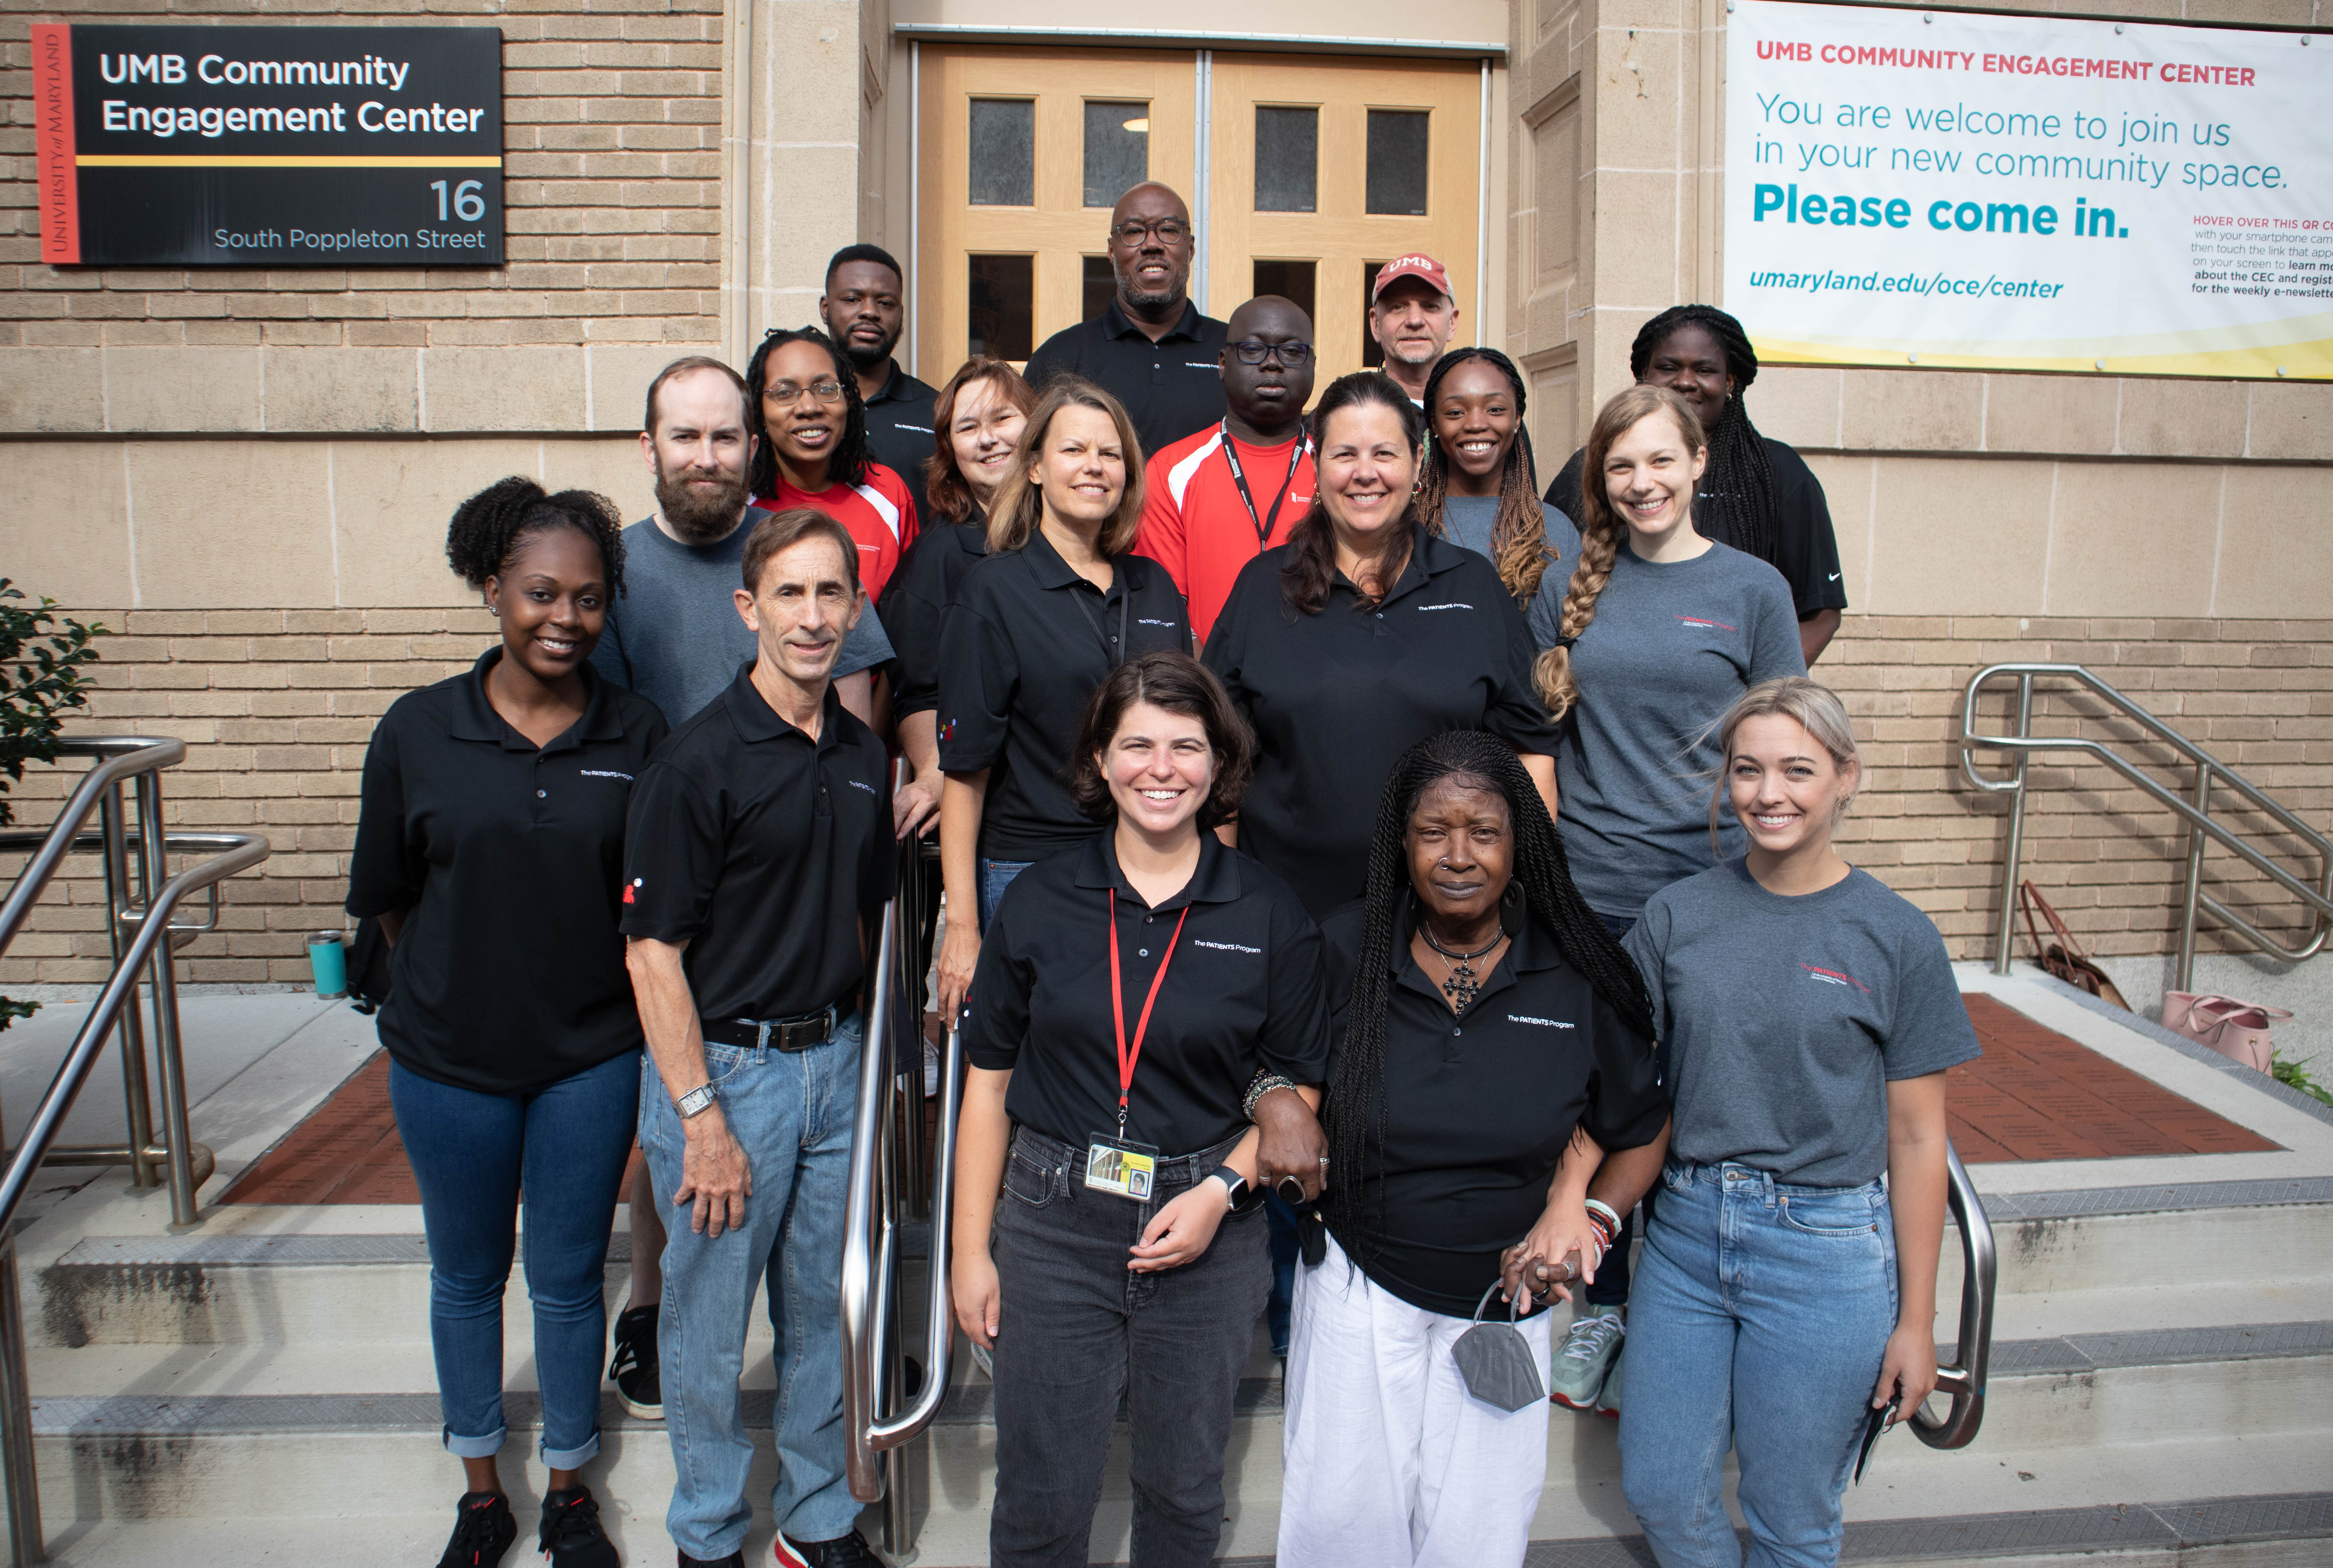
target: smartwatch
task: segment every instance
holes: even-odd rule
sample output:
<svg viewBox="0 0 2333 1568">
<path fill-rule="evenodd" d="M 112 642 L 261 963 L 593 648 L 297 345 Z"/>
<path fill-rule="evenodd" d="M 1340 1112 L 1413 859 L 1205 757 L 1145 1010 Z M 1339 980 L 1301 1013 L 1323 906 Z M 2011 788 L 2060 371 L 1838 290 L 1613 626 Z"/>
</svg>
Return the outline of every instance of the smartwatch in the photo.
<svg viewBox="0 0 2333 1568">
<path fill-rule="evenodd" d="M 1234 1168 L 1225 1163 L 1210 1173 L 1211 1177 L 1224 1183 L 1227 1191 L 1227 1207 L 1235 1207 L 1248 1189 L 1247 1180 Z"/>
<path fill-rule="evenodd" d="M 684 1121 L 694 1119 L 715 1103 L 717 1096 L 715 1087 L 710 1082 L 699 1086 L 680 1097 L 676 1102 L 676 1109 Z"/>
</svg>

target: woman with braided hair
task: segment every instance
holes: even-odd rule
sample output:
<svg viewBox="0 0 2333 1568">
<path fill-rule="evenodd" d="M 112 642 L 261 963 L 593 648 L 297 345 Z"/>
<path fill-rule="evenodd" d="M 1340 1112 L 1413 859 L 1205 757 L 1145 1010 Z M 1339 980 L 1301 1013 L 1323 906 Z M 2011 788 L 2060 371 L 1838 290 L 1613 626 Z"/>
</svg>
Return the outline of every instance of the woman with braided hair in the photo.
<svg viewBox="0 0 2333 1568">
<path fill-rule="evenodd" d="M 1529 607 L 1550 570 L 1566 571 L 1578 553 L 1578 533 L 1570 518 L 1539 498 L 1531 444 L 1523 422 L 1528 399 L 1521 373 L 1509 358 L 1495 349 L 1471 347 L 1451 351 L 1435 364 L 1426 383 L 1424 401 L 1431 438 L 1420 479 L 1417 508 L 1422 528 L 1489 557 L 1517 603 Z"/>
<path fill-rule="evenodd" d="M 772 512 L 802 505 L 825 513 L 843 524 L 859 547 L 861 581 L 869 602 L 877 601 L 920 528 L 916 505 L 903 476 L 874 458 L 867 432 L 867 410 L 851 365 L 832 340 L 815 328 L 770 331 L 750 361 L 747 372 L 749 422 L 756 443 L 750 464 L 751 505 Z"/>
<path fill-rule="evenodd" d="M 1618 393 L 1598 415 L 1586 451 L 1585 470 L 1600 480 L 1582 496 L 1580 557 L 1561 593 L 1541 592 L 1530 619 L 1542 652 L 1535 673 L 1551 712 L 1568 719 L 1557 755 L 1563 837 L 1588 902 L 1618 936 L 1626 932 L 1657 890 L 1707 868 L 1712 860 L 1702 794 L 1720 758 L 1706 726 L 1757 681 L 1806 672 L 1788 590 L 1774 567 L 1699 534 L 1695 486 L 1708 462 L 1703 432 L 1691 408 L 1671 390 L 1641 383 Z M 1626 1229 L 1610 1266 L 1598 1280 L 1558 1355 L 1551 1396 L 1570 1408 L 1619 1411 L 1621 1309 L 1628 1295 Z M 1720 840 L 1720 853 L 1740 853 L 1743 830 L 1731 822 Z"/>
<path fill-rule="evenodd" d="M 1367 897 L 1326 921 L 1331 1013 L 1325 1236 L 1297 1281 L 1286 1400 L 1279 1563 L 1286 1568 L 1512 1568 L 1522 1562 L 1546 1472 L 1548 1403 L 1538 1389 L 1503 1393 L 1494 1403 L 1463 1373 L 1453 1348 L 1479 1314 L 1512 1318 L 1541 1380 L 1549 1369 L 1549 1316 L 1532 1309 L 1570 1298 L 1570 1283 L 1594 1276 L 1618 1220 L 1658 1174 L 1666 1143 L 1667 1101 L 1656 1071 L 1649 999 L 1637 969 L 1573 884 L 1561 840 L 1512 746 L 1482 730 L 1449 730 L 1411 746 L 1391 771 L 1367 851 Z"/>
<path fill-rule="evenodd" d="M 366 755 L 346 909 L 378 920 L 391 947 L 393 987 L 378 1017 L 396 1121 L 420 1191 L 431 1266 L 431 1330 L 447 1448 L 463 1461 L 467 1481 L 442 1564 L 494 1564 L 517 1534 L 494 1457 L 504 1439 L 502 1311 L 522 1207 L 542 1409 L 541 1456 L 550 1471 L 538 1541 L 554 1568 L 615 1568 L 618 1559 L 579 1471 L 600 1451 L 598 1382 L 606 1327 L 602 1287 L 612 1215 L 634 1136 L 643 1038 L 619 929 L 625 832 L 632 783 L 668 730 L 653 703 L 600 678 L 589 661 L 622 579 L 621 519 L 604 498 L 510 476 L 461 504 L 448 530 L 447 559 L 498 620 L 501 635 L 467 672 L 398 698 L 377 725 Z"/>
<path fill-rule="evenodd" d="M 1766 561 L 1782 572 L 1795 604 L 1804 662 L 1812 665 L 1836 632 L 1847 603 L 1836 537 L 1821 485 L 1794 449 L 1757 431 L 1742 398 L 1759 373 L 1757 355 L 1737 319 L 1703 303 L 1675 306 L 1647 322 L 1631 346 L 1630 369 L 1637 383 L 1664 387 L 1677 393 L 1694 411 L 1709 438 L 1709 466 L 1701 481 L 1695 519 L 1704 535 Z M 1577 521 L 1580 516 L 1583 452 L 1575 452 L 1548 488 L 1545 498 Z"/>
</svg>

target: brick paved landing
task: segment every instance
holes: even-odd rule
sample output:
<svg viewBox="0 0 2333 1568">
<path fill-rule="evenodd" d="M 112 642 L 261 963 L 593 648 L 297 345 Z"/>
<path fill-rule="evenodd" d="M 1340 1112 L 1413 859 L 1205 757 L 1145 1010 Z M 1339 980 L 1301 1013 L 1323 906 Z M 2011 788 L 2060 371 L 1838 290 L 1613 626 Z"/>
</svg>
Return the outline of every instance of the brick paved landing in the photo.
<svg viewBox="0 0 2333 1568">
<path fill-rule="evenodd" d="M 1981 993 L 1963 996 L 1986 1053 L 1980 1059 L 1950 1071 L 1948 1096 L 1950 1134 L 1966 1163 L 2273 1150 L 2279 1146 L 2184 1099 Z M 416 1204 L 419 1199 L 389 1108 L 386 1054 L 369 1063 L 240 1178 L 219 1202 L 274 1204 Z"/>
<path fill-rule="evenodd" d="M 2193 1102 L 2025 1016 L 1991 996 L 1971 993 L 1963 996 L 1983 1048 L 1983 1057 L 1949 1071 L 1947 1101 L 1950 1135 L 1965 1163 L 2263 1151 L 2281 1147 Z"/>
</svg>

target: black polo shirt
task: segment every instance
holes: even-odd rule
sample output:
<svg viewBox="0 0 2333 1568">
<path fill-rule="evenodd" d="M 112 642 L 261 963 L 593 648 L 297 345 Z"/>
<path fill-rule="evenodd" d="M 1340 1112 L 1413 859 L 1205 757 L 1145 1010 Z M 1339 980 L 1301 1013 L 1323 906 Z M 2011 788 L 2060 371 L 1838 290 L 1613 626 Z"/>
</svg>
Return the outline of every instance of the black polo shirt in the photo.
<svg viewBox="0 0 2333 1568">
<path fill-rule="evenodd" d="M 1271 1070 L 1305 1086 L 1325 1082 L 1330 1015 L 1319 931 L 1288 887 L 1259 864 L 1203 832 L 1199 864 L 1186 888 L 1152 908 L 1128 884 L 1118 862 L 1114 832 L 1100 833 L 1078 851 L 1038 863 L 1012 882 L 986 934 L 961 1026 L 968 1062 L 983 1069 L 1013 1071 L 1005 1108 L 1013 1121 L 1079 1148 L 1095 1132 L 1115 1132 L 1119 1081 L 1109 974 L 1109 890 L 1116 889 L 1121 980 L 1129 1040 L 1182 911 L 1189 910 L 1150 1019 L 1128 1093 L 1128 1137 L 1176 1157 L 1214 1148 L 1246 1126 L 1243 1096 L 1258 1070 Z"/>
<path fill-rule="evenodd" d="M 979 846 L 981 856 L 1005 861 L 1034 861 L 1073 846 L 1099 830 L 1072 803 L 1068 791 L 1070 753 L 1086 704 L 1112 668 L 1130 657 L 1156 649 L 1192 650 L 1186 603 L 1163 565 L 1131 553 L 1112 558 L 1113 582 L 1106 594 L 1070 568 L 1040 529 L 1020 551 L 987 556 L 966 570 L 943 620 L 937 727 L 939 765 L 949 774 L 990 770 Z"/>
<path fill-rule="evenodd" d="M 1124 405 L 1137 429 L 1145 457 L 1224 417 L 1226 406 L 1218 361 L 1228 334 L 1225 322 L 1203 316 L 1186 299 L 1180 322 L 1155 344 L 1125 313 L 1115 298 L 1103 313 L 1052 335 L 1026 361 L 1025 380 L 1041 392 L 1053 376 L 1065 372 L 1080 376 L 1109 392 Z"/>
<path fill-rule="evenodd" d="M 575 726 L 540 748 L 507 724 L 489 703 L 483 679 L 504 651 L 497 643 L 466 673 L 398 697 L 377 725 L 366 754 L 346 909 L 359 919 L 410 910 L 391 955 L 392 992 L 377 1018 L 380 1041 L 400 1065 L 437 1082 L 485 1093 L 509 1094 L 540 1088 L 639 1047 L 642 1039 L 618 928 L 627 809 L 638 777 L 668 728 L 655 705 L 584 669 L 588 705 Z"/>
<path fill-rule="evenodd" d="M 972 564 L 986 556 L 986 518 L 976 508 L 965 524 L 956 524 L 928 516 L 887 585 L 878 610 L 896 651 L 896 673 L 891 711 L 895 721 L 937 707 L 943 614 Z"/>
<path fill-rule="evenodd" d="M 828 690 L 817 741 L 779 717 L 754 687 L 748 662 L 719 698 L 676 730 L 650 764 L 634 794 L 624 865 L 623 934 L 688 945 L 683 960 L 697 1010 L 706 1019 L 763 1022 L 802 1016 L 835 1003 L 850 1012 L 866 966 L 858 921 L 892 896 L 896 876 L 884 745 Z"/>
<path fill-rule="evenodd" d="M 1762 437 L 1769 460 L 1774 501 L 1775 564 L 1789 585 L 1799 619 L 1803 620 L 1827 609 L 1843 610 L 1848 607 L 1834 528 L 1821 484 L 1793 447 L 1773 438 Z M 1581 517 L 1580 477 L 1585 448 L 1575 452 L 1550 486 L 1544 498 L 1577 524 Z M 1704 536 L 1749 553 L 1749 546 L 1733 524 L 1741 511 L 1733 505 L 1714 505 L 1696 507 L 1693 523 Z M 1704 489 L 1698 498 L 1704 502 L 1726 500 Z"/>
<path fill-rule="evenodd" d="M 919 523 L 930 525 L 926 490 L 925 463 L 935 452 L 934 412 L 936 390 L 905 370 L 894 359 L 885 385 L 872 397 L 865 399 L 865 427 L 869 444 L 877 460 L 896 471 L 906 484 L 914 501 Z"/>
<path fill-rule="evenodd" d="M 1531 681 L 1535 649 L 1523 616 L 1486 558 L 1444 539 L 1423 535 L 1385 601 L 1373 611 L 1356 611 L 1356 589 L 1339 572 L 1319 614 L 1294 612 L 1282 599 L 1279 572 L 1288 546 L 1268 550 L 1243 569 L 1210 634 L 1205 655 L 1255 730 L 1260 751 L 1240 817 L 1240 846 L 1289 881 L 1318 919 L 1360 894 L 1379 797 L 1396 762 L 1415 743 L 1447 729 L 1491 730 L 1523 754 L 1554 755 L 1558 736 Z"/>
<path fill-rule="evenodd" d="M 1409 952 L 1416 904 L 1404 897 L 1390 951 L 1384 1055 L 1386 1123 L 1382 1153 L 1368 1159 L 1368 1229 L 1359 1236 L 1339 1235 L 1339 1243 L 1376 1284 L 1413 1305 L 1451 1316 L 1468 1317 L 1498 1274 L 1501 1251 L 1523 1238 L 1546 1207 L 1550 1182 L 1576 1124 L 1608 1151 L 1640 1146 L 1656 1138 L 1669 1112 L 1652 1044 L 1604 1002 L 1512 890 L 1503 922 L 1513 942 L 1464 1015 L 1453 1015 L 1434 977 L 1422 971 Z M 1342 1049 L 1366 913 L 1357 903 L 1325 922 L 1336 1049 Z"/>
</svg>

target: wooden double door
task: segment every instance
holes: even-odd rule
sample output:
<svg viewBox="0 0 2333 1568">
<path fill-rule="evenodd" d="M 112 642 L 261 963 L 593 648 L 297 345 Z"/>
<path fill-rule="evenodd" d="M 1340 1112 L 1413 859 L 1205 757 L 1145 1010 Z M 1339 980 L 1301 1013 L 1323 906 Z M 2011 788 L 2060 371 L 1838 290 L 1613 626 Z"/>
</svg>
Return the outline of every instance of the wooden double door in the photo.
<svg viewBox="0 0 2333 1568">
<path fill-rule="evenodd" d="M 1476 62 L 1213 53 L 923 46 L 917 146 L 920 208 L 915 286 L 917 373 L 936 385 L 974 351 L 1021 361 L 1049 335 L 1105 309 L 1115 288 L 1106 241 L 1110 208 L 1128 186 L 1152 178 L 1177 189 L 1198 218 L 1204 266 L 1195 267 L 1192 293 L 1205 313 L 1221 318 L 1258 293 L 1294 298 L 1313 315 L 1321 381 L 1377 361 L 1367 331 L 1366 300 L 1376 268 L 1396 256 L 1424 251 L 1446 266 L 1463 311 L 1459 341 L 1472 341 L 1476 315 L 1481 129 L 1480 71 Z"/>
</svg>

